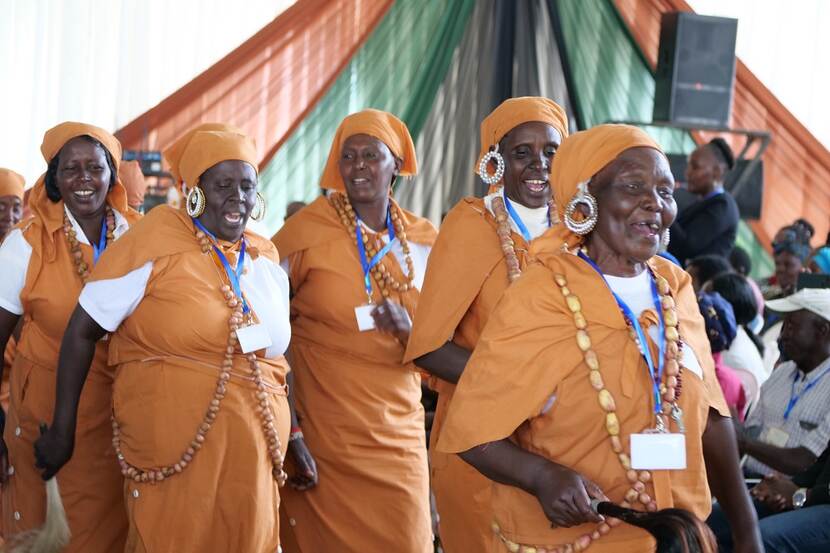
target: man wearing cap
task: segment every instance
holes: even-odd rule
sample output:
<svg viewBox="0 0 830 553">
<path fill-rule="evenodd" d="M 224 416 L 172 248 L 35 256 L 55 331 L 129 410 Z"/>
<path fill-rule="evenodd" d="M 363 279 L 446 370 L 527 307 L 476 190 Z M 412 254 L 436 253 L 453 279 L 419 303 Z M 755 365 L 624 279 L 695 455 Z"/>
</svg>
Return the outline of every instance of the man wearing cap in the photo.
<svg viewBox="0 0 830 553">
<path fill-rule="evenodd" d="M 23 177 L 17 173 L 8 169 L 0 168 L 0 242 L 2 242 L 8 232 L 21 220 L 23 213 L 24 181 Z"/>
<path fill-rule="evenodd" d="M 815 462 L 830 440 L 830 336 L 830 289 L 803 289 L 787 297 L 767 302 L 767 308 L 783 315 L 783 326 L 779 340 L 783 352 L 789 360 L 779 365 L 762 387 L 759 403 L 749 416 L 744 428 L 738 428 L 738 444 L 742 453 L 749 456 L 743 470 L 749 475 L 767 475 L 775 471 L 790 475 L 803 471 Z"/>
</svg>

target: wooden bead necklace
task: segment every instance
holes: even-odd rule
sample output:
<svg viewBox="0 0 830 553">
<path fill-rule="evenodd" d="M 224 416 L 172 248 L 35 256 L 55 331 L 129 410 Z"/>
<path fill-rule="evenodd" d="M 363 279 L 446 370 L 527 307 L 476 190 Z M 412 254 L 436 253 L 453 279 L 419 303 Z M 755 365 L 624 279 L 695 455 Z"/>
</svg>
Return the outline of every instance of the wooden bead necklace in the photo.
<svg viewBox="0 0 830 553">
<path fill-rule="evenodd" d="M 71 255 L 76 271 L 80 278 L 84 285 L 89 278 L 91 267 L 84 260 L 80 242 L 69 218 L 68 214 L 64 210 L 63 223 L 63 230 L 69 245 Z M 111 207 L 107 204 L 105 213 L 106 225 L 106 244 L 109 245 L 114 241 L 115 221 L 115 216 Z"/>
<path fill-rule="evenodd" d="M 587 330 L 587 320 L 582 312 L 580 299 L 569 290 L 565 276 L 557 273 L 553 278 L 561 292 L 572 315 L 576 329 L 576 342 L 583 355 L 584 361 L 589 370 L 588 376 L 591 387 L 597 392 L 599 404 L 605 414 L 605 427 L 609 437 L 609 443 L 626 473 L 626 478 L 631 486 L 625 494 L 621 506 L 628 508 L 639 502 L 650 513 L 658 510 L 657 502 L 646 492 L 646 485 L 653 479 L 649 470 L 638 471 L 632 468 L 629 455 L 624 450 L 620 436 L 620 423 L 616 413 L 616 405 L 612 394 L 604 385 L 597 354 L 593 349 L 591 340 Z M 665 377 L 660 386 L 660 391 L 663 401 L 662 414 L 658 416 L 658 427 L 668 428 L 667 416 L 671 416 L 683 433 L 682 412 L 677 404 L 681 388 L 681 367 L 679 363 L 682 341 L 680 337 L 675 303 L 667 280 L 652 270 L 656 281 L 666 330 Z M 593 532 L 584 534 L 572 543 L 563 545 L 539 546 L 524 545 L 513 542 L 503 535 L 497 523 L 493 523 L 493 530 L 512 553 L 570 553 L 585 551 L 592 542 L 599 539 L 621 523 L 619 519 L 607 518 L 605 522 L 600 523 Z M 640 344 L 630 322 L 626 320 L 630 335 L 635 341 L 641 353 L 646 345 Z"/>
<path fill-rule="evenodd" d="M 244 322 L 251 324 L 253 319 L 250 313 L 246 316 L 243 312 L 243 302 L 237 297 L 230 286 L 226 284 L 219 288 L 231 312 L 228 324 L 229 328 L 229 335 L 215 390 L 204 417 L 198 428 L 194 437 L 177 462 L 171 465 L 147 470 L 136 467 L 127 462 L 121 449 L 120 436 L 120 428 L 114 416 L 112 418 L 113 442 L 122 473 L 125 477 L 141 483 L 158 482 L 181 472 L 191 463 L 205 442 L 207 435 L 219 412 L 222 400 L 227 392 L 227 384 L 230 379 L 238 344 L 236 332 Z M 268 401 L 269 395 L 255 352 L 245 354 L 256 389 L 255 395 L 258 401 L 257 410 L 267 442 L 272 465 L 272 474 L 281 488 L 285 483 L 288 477 L 283 468 L 284 459 L 281 450 L 281 443 L 275 424 L 276 418 Z M 196 237 L 204 254 L 211 256 L 213 245 L 211 240 L 203 231 L 197 230 Z"/>
<path fill-rule="evenodd" d="M 512 229 L 510 223 L 510 218 L 503 198 L 499 193 L 492 198 L 491 206 L 497 223 L 496 233 L 499 239 L 501 249 L 505 257 L 508 273 L 508 279 L 511 284 L 521 276 L 521 269 L 512 234 Z M 549 213 L 554 215 L 555 209 L 552 200 L 549 204 Z M 552 219 L 551 224 L 555 224 Z"/>
<path fill-rule="evenodd" d="M 392 274 L 385 265 L 385 260 L 381 261 L 371 269 L 371 273 L 384 298 L 389 298 L 391 291 L 406 292 L 412 288 L 415 275 L 415 270 L 399 207 L 390 200 L 390 217 L 395 231 L 395 235 L 401 245 L 407 268 L 405 282 L 399 282 Z M 337 212 L 341 222 L 348 231 L 353 240 L 357 240 L 357 233 L 358 217 L 345 194 L 334 192 L 329 197 L 329 201 Z M 361 232 L 362 240 L 366 249 L 367 257 L 372 258 L 383 246 L 380 234 Z"/>
</svg>

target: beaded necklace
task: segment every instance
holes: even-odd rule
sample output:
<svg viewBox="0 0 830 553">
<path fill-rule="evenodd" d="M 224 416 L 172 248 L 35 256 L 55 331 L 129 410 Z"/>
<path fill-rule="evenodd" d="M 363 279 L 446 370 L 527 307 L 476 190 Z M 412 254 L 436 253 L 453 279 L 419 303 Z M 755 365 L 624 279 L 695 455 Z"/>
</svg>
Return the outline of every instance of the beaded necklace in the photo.
<svg viewBox="0 0 830 553">
<path fill-rule="evenodd" d="M 616 412 L 616 403 L 610 391 L 605 388 L 598 357 L 593 348 L 579 298 L 569 290 L 566 278 L 561 274 L 554 274 L 554 280 L 563 296 L 576 328 L 576 341 L 588 370 L 588 378 L 592 388 L 596 391 L 599 404 L 605 414 L 605 427 L 609 437 L 609 444 L 626 473 L 626 477 L 630 485 L 620 505 L 628 509 L 639 502 L 648 512 L 655 512 L 658 508 L 656 502 L 646 491 L 646 485 L 653 478 L 649 470 L 638 471 L 632 468 L 629 455 L 624 450 L 620 436 L 621 428 Z M 666 338 L 664 378 L 659 388 L 663 400 L 662 413 L 658 418 L 664 426 L 668 427 L 667 417 L 671 416 L 680 431 L 684 431 L 682 423 L 682 412 L 677 404 L 681 390 L 681 368 L 679 364 L 682 342 L 680 335 L 675 303 L 667 279 L 653 272 L 660 298 Z M 611 529 L 621 523 L 619 519 L 607 518 L 605 522 L 598 524 L 594 531 L 582 535 L 572 543 L 564 545 L 538 546 L 523 545 L 511 541 L 503 535 L 497 523 L 493 523 L 493 530 L 510 551 L 516 552 L 555 553 L 580 552 L 588 548 L 592 542 L 609 533 Z M 626 319 L 629 334 L 642 353 L 647 344 L 641 344 L 630 321 Z"/>
<path fill-rule="evenodd" d="M 84 261 L 80 241 L 65 209 L 63 219 L 63 229 L 70 248 L 70 252 L 76 271 L 84 285 L 87 281 L 90 274 L 90 266 Z M 115 216 L 111 207 L 107 204 L 105 214 L 105 231 L 103 232 L 104 248 L 114 241 L 115 220 Z M 93 247 L 97 253 L 98 248 Z"/>
<path fill-rule="evenodd" d="M 405 263 L 407 267 L 405 282 L 399 282 L 386 267 L 383 259 L 371 268 L 371 273 L 380 290 L 383 297 L 387 299 L 392 291 L 406 292 L 411 288 L 416 274 L 399 207 L 393 204 L 390 199 L 389 209 L 391 221 L 394 227 L 396 237 L 400 243 L 405 257 Z M 353 240 L 357 240 L 358 217 L 345 194 L 335 192 L 329 196 L 329 201 L 337 212 L 341 222 L 348 231 Z M 360 235 L 368 257 L 372 258 L 384 247 L 379 235 L 361 232 Z"/>
<path fill-rule="evenodd" d="M 499 194 L 492 198 L 491 206 L 497 223 L 496 233 L 499 239 L 501 249 L 504 254 L 508 272 L 508 279 L 511 284 L 521 276 L 521 270 L 514 242 L 512 238 L 512 229 L 510 223 L 510 218 L 503 197 Z M 549 214 L 555 214 L 555 208 L 552 201 L 549 204 Z M 555 223 L 551 219 L 551 226 Z"/>
<path fill-rule="evenodd" d="M 204 417 L 197 429 L 195 436 L 177 462 L 171 465 L 145 470 L 128 463 L 123 455 L 120 442 L 120 428 L 114 416 L 112 417 L 113 443 L 123 476 L 138 482 L 159 482 L 183 471 L 193 460 L 202 447 L 210 429 L 220 410 L 221 402 L 227 392 L 227 384 L 231 377 L 231 371 L 234 364 L 233 358 L 237 351 L 238 341 L 236 332 L 244 323 L 248 325 L 254 322 L 252 313 L 243 313 L 243 298 L 238 298 L 230 285 L 224 284 L 219 289 L 231 311 L 231 315 L 228 322 L 229 332 L 224 359 L 221 365 L 215 390 Z M 269 394 L 254 352 L 245 354 L 256 389 L 255 395 L 258 402 L 257 410 L 267 442 L 272 465 L 272 475 L 281 488 L 285 483 L 288 477 L 283 468 L 284 459 L 281 452 L 281 442 L 274 423 L 276 418 L 268 401 Z M 203 254 L 210 255 L 215 245 L 207 235 L 199 229 L 195 233 Z"/>
</svg>

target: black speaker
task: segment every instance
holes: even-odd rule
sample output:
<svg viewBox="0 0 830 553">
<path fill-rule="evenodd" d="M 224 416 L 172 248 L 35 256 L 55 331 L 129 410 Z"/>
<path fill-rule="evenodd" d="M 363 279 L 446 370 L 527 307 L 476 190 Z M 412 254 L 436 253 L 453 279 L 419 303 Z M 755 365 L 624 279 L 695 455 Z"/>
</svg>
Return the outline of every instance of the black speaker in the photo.
<svg viewBox="0 0 830 553">
<path fill-rule="evenodd" d="M 740 160 L 734 169 L 727 174 L 724 180 L 724 189 L 735 197 L 741 218 L 755 220 L 760 219 L 761 215 L 763 192 L 763 161 L 759 162 L 749 175 L 742 185 L 737 195 L 733 194 L 737 180 L 746 170 L 749 160 Z M 679 212 L 694 202 L 698 201 L 698 197 L 687 191 L 685 187 L 685 171 L 687 163 L 687 156 L 680 154 L 668 154 L 670 168 L 676 182 L 676 187 L 674 195 Z"/>
<path fill-rule="evenodd" d="M 735 72 L 735 47 L 737 32 L 737 19 L 706 16 L 683 12 L 667 12 L 662 15 L 653 115 L 653 120 L 706 127 L 727 127 L 730 119 Z"/>
</svg>

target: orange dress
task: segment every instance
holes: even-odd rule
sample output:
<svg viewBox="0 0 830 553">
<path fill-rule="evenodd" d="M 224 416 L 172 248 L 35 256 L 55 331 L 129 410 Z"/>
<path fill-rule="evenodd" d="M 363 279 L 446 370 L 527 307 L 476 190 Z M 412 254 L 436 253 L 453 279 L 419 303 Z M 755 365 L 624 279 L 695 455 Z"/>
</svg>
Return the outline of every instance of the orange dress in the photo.
<svg viewBox="0 0 830 553">
<path fill-rule="evenodd" d="M 474 349 L 493 309 L 509 285 L 507 267 L 496 231 L 497 223 L 481 198 L 465 198 L 450 211 L 442 224 L 438 239 L 431 253 L 425 280 L 404 361 L 409 361 L 439 348 L 449 339 L 458 346 L 470 351 Z M 456 455 L 437 451 L 436 446 L 452 401 L 456 385 L 431 375 L 428 385 L 440 394 L 431 433 L 430 454 L 431 483 L 440 519 L 440 533 L 442 545 L 449 553 L 469 551 L 496 551 L 500 546 L 492 531 L 491 481 Z M 513 232 L 512 237 L 521 269 L 526 268 L 528 257 L 527 244 L 519 233 Z"/>
<path fill-rule="evenodd" d="M 537 253 L 535 262 L 502 296 L 455 391 L 453 403 L 439 438 L 438 449 L 455 454 L 485 443 L 509 437 L 525 449 L 567 466 L 596 482 L 613 501 L 620 503 L 629 485 L 624 471 L 608 440 L 604 413 L 588 378 L 588 370 L 576 341 L 576 328 L 570 311 L 553 277 L 558 273 L 565 276 L 569 290 L 579 298 L 606 387 L 615 399 L 624 447 L 628 450 L 628 436 L 654 426 L 650 376 L 615 301 L 599 275 L 578 257 L 567 253 Z M 685 412 L 687 463 L 686 470 L 655 470 L 646 490 L 660 508 L 681 507 L 705 520 L 711 508 L 701 441 L 711 406 L 724 416 L 730 415 L 715 377 L 708 341 L 688 274 L 658 256 L 650 262 L 654 270 L 668 280 L 677 308 L 681 335 L 686 345 L 683 356 L 696 354 L 703 375 L 684 369 L 679 405 Z M 517 488 L 493 483 L 493 519 L 504 537 L 516 543 L 548 548 L 574 542 L 580 535 L 593 532 L 595 525 L 552 529 L 535 497 Z M 623 524 L 590 545 L 591 552 L 654 551 L 654 541 L 645 531 Z M 647 309 L 639 318 L 644 327 L 656 324 L 657 314 Z"/>
<path fill-rule="evenodd" d="M 22 226 L 23 237 L 32 250 L 20 299 L 23 309 L 23 327 L 10 373 L 10 402 L 4 435 L 12 472 L 2 494 L 2 524 L 5 537 L 42 525 L 45 514 L 45 487 L 35 464 L 33 445 L 39 434 L 39 424 L 51 422 L 55 399 L 56 369 L 61 339 L 82 287 L 63 228 L 64 204 L 47 200 L 42 180 L 34 187 L 30 204 L 36 215 Z M 126 520 L 122 492 L 122 480 L 112 444 L 110 419 L 113 375 L 107 364 L 108 342 L 102 341 L 97 344 L 93 361 L 80 400 L 73 458 L 59 471 L 58 480 L 72 536 L 67 552 L 102 553 L 122 550 L 126 533 Z M 86 263 L 92 264 L 92 247 L 82 244 L 81 249 Z M 140 216 L 128 210 L 122 214 L 129 223 L 135 222 Z"/>
<path fill-rule="evenodd" d="M 283 507 L 283 550 L 288 553 L 392 551 L 402 553 L 426 553 L 432 549 L 423 407 L 420 403 L 420 376 L 414 365 L 402 363 L 403 346 L 392 337 L 375 331 L 358 332 L 354 309 L 367 302 L 357 247 L 327 199 L 321 197 L 287 221 L 273 240 L 290 263 L 292 335 L 290 354 L 295 386 L 292 390 L 306 443 L 317 464 L 319 483 L 314 489 L 300 492 L 284 488 Z M 429 222 L 405 212 L 403 219 L 409 243 L 431 246 L 437 232 Z M 419 291 L 413 289 L 404 293 L 392 292 L 392 299 L 414 314 Z M 386 261 L 387 266 L 399 282 L 404 275 L 397 263 Z M 380 301 L 379 289 L 374 285 L 375 301 Z"/>
<path fill-rule="evenodd" d="M 120 322 L 110 338 L 109 363 L 116 368 L 112 413 L 119 425 L 122 453 L 129 464 L 145 470 L 175 464 L 191 443 L 213 397 L 228 338 L 230 309 L 219 289 L 228 279 L 209 255 L 202 252 L 190 219 L 183 211 L 163 206 L 154 209 L 101 259 L 79 301 L 95 319 L 100 308 L 106 314 L 107 300 L 90 287 L 112 281 L 117 288 L 124 277 L 149 263 L 153 264 L 134 309 Z M 130 529 L 125 550 L 130 553 L 226 551 L 245 553 L 275 552 L 279 543 L 278 518 L 279 490 L 272 473 L 266 438 L 258 412 L 257 389 L 251 378 L 247 361 L 238 346 L 226 394 L 203 445 L 184 470 L 160 482 L 138 483 L 128 479 L 124 487 Z M 285 446 L 290 425 L 285 380 L 288 366 L 283 355 L 264 357 L 261 350 L 257 354 L 281 441 Z M 247 248 L 246 275 L 253 264 L 265 261 L 285 279 L 278 264 L 277 252 L 268 240 L 246 232 Z M 256 317 L 258 308 L 245 289 L 245 275 L 241 284 Z M 287 285 L 285 281 L 286 301 L 273 305 L 282 307 L 287 330 Z M 224 250 L 235 267 L 234 248 Z"/>
</svg>

